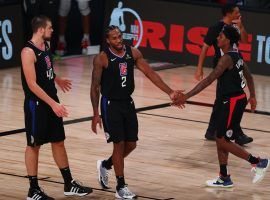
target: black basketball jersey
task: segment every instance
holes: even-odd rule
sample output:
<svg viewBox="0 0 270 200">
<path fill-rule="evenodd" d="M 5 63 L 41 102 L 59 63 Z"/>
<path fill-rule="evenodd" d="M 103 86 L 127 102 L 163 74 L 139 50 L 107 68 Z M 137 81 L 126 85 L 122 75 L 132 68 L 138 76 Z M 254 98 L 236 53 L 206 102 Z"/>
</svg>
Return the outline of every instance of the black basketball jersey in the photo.
<svg viewBox="0 0 270 200">
<path fill-rule="evenodd" d="M 118 100 L 123 99 L 127 99 L 130 97 L 134 90 L 135 85 L 134 84 L 134 67 L 135 63 L 130 46 L 126 46 L 124 47 L 125 51 L 124 55 L 121 57 L 113 53 L 111 49 L 109 47 L 104 50 L 108 58 L 108 67 L 103 70 L 101 80 L 101 92 L 102 96 L 106 97 L 109 99 L 113 99 Z"/>
<path fill-rule="evenodd" d="M 215 68 L 217 64 L 220 57 L 224 55 L 223 51 L 219 48 L 217 42 L 217 38 L 225 26 L 227 26 L 228 25 L 223 22 L 224 21 L 220 21 L 214 25 L 210 27 L 207 33 L 207 34 L 204 39 L 204 43 L 205 43 L 210 46 L 214 45 L 213 46 L 215 51 L 215 54 L 213 60 L 213 67 Z M 234 49 L 238 49 L 237 44 L 234 44 L 233 47 Z"/>
<path fill-rule="evenodd" d="M 213 62 L 215 68 L 219 59 L 222 55 L 220 48 L 217 45 L 217 38 L 222 30 L 226 24 L 222 21 L 220 21 L 214 25 L 210 27 L 209 28 L 207 33 L 204 39 L 204 43 L 205 43 L 210 46 L 214 45 L 213 46 L 215 51 L 215 53 L 214 57 Z"/>
<path fill-rule="evenodd" d="M 233 67 L 230 69 L 225 70 L 222 75 L 218 78 L 217 89 L 217 93 L 218 97 L 229 97 L 233 95 L 236 95 L 244 93 L 244 92 L 243 88 L 247 85 L 246 84 L 243 73 L 243 68 L 244 62 L 241 55 L 240 55 L 238 51 L 230 51 L 225 54 L 229 55 L 232 58 L 233 62 Z"/>
<path fill-rule="evenodd" d="M 31 48 L 34 52 L 36 57 L 35 68 L 36 78 L 36 82 L 51 98 L 55 98 L 57 93 L 57 92 L 54 81 L 55 77 L 55 74 L 53 68 L 52 57 L 49 46 L 45 41 L 45 51 L 41 50 L 34 45 L 31 41 L 28 41 L 26 45 L 26 47 L 27 47 Z M 23 70 L 22 68 L 21 70 L 22 84 L 25 95 L 26 98 L 31 99 L 38 99 L 40 100 L 30 89 L 27 84 Z"/>
</svg>

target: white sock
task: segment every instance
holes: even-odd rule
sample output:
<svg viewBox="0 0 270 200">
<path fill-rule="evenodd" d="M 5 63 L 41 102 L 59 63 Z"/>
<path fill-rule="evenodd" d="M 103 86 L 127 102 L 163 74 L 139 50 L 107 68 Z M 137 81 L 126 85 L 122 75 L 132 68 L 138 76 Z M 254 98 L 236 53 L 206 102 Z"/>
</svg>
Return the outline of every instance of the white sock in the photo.
<svg viewBox="0 0 270 200">
<path fill-rule="evenodd" d="M 83 40 L 88 40 L 89 42 L 89 34 L 84 33 L 82 41 Z"/>
</svg>

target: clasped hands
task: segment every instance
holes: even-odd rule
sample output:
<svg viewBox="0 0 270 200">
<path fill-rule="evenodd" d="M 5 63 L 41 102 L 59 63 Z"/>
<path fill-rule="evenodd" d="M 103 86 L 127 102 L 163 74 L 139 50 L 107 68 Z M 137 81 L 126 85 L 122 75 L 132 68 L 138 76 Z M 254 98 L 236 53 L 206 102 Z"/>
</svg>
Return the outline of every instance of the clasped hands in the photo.
<svg viewBox="0 0 270 200">
<path fill-rule="evenodd" d="M 174 106 L 175 106 L 182 109 L 185 108 L 185 105 L 184 105 L 187 99 L 187 97 L 184 93 L 183 94 L 184 90 L 176 90 L 172 91 L 169 95 L 171 100 L 172 100 L 171 105 Z"/>
</svg>

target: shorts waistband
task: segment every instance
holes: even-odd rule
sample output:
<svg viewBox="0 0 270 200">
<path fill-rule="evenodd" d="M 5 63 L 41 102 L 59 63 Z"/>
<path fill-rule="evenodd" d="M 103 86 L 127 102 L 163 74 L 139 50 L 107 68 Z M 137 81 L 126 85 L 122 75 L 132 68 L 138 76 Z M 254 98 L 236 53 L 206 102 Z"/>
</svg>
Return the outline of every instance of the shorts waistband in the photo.
<svg viewBox="0 0 270 200">
<path fill-rule="evenodd" d="M 132 97 L 124 98 L 117 99 L 113 98 L 110 98 L 103 96 L 100 98 L 105 99 L 108 101 L 117 101 L 121 102 L 125 101 L 129 101 L 133 100 Z"/>
</svg>

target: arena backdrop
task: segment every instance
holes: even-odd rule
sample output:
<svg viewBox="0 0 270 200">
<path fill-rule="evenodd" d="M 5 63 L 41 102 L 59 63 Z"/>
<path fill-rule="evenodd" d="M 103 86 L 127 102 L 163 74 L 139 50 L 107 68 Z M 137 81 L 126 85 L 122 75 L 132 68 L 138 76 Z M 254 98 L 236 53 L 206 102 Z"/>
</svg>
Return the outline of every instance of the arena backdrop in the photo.
<svg viewBox="0 0 270 200">
<path fill-rule="evenodd" d="M 21 6 L 19 4 L 15 5 L 5 5 L 0 7 L 0 68 L 15 66 L 18 66 L 20 63 L 20 52 L 22 48 L 23 44 L 24 37 L 23 33 L 22 14 Z"/>
<path fill-rule="evenodd" d="M 146 58 L 154 60 L 182 63 L 193 65 L 197 65 L 198 59 L 203 41 L 209 27 L 222 18 L 221 7 L 213 7 L 202 5 L 197 5 L 181 2 L 177 2 L 146 0 L 116 0 L 112 1 L 106 1 L 104 27 L 111 25 L 118 25 L 123 32 L 124 41 L 139 48 Z M 240 44 L 239 48 L 245 60 L 253 73 L 265 75 L 270 75 L 270 27 L 266 24 L 270 19 L 270 14 L 252 11 L 241 11 L 242 15 L 242 19 L 249 36 L 247 44 Z M 212 66 L 212 57 L 215 49 L 211 48 L 208 52 L 205 66 Z"/>
</svg>

